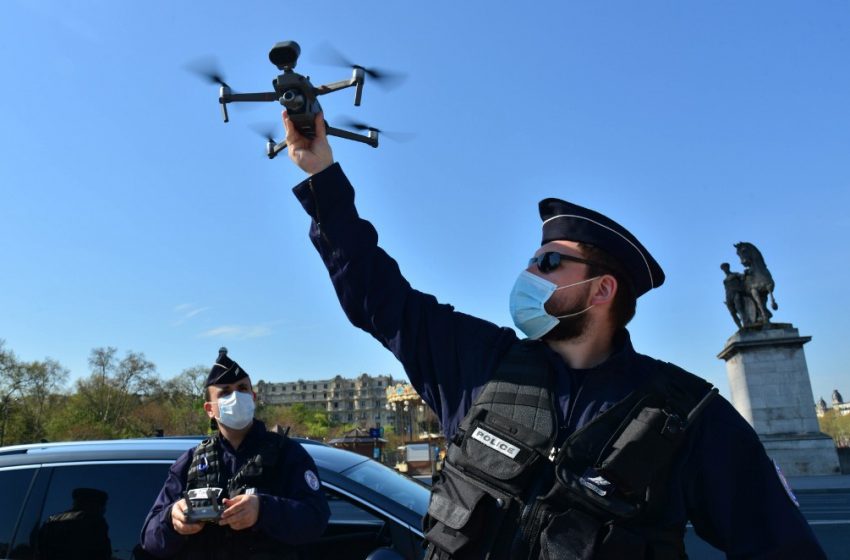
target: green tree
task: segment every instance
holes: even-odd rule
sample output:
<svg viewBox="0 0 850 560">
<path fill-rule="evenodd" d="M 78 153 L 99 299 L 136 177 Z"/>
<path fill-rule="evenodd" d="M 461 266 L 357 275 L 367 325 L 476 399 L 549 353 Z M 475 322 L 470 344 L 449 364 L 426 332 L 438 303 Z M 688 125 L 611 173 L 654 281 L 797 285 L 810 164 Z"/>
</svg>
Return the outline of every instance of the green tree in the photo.
<svg viewBox="0 0 850 560">
<path fill-rule="evenodd" d="M 823 416 L 818 419 L 821 431 L 832 437 L 838 447 L 850 447 L 850 415 L 842 415 L 836 410 L 832 409 L 825 412 Z"/>
</svg>

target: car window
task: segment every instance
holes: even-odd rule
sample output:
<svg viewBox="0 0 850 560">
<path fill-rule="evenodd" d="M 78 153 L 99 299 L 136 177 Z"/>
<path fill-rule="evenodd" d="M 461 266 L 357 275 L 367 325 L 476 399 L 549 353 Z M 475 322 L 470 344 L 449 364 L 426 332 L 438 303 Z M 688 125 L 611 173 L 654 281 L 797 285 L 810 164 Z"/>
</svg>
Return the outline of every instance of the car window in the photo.
<svg viewBox="0 0 850 560">
<path fill-rule="evenodd" d="M 39 560 L 53 560 L 75 558 L 85 558 L 91 560 L 129 560 L 138 541 L 143 522 L 167 476 L 168 464 L 135 464 L 117 463 L 109 464 L 55 466 L 34 540 Z"/>
<path fill-rule="evenodd" d="M 352 480 L 404 506 L 420 515 L 424 515 L 428 507 L 429 497 L 429 490 L 401 474 L 375 461 L 365 461 L 341 473 Z"/>
<path fill-rule="evenodd" d="M 0 558 L 7 558 L 14 530 L 16 525 L 34 473 L 37 469 L 31 468 L 25 469 L 14 469 L 0 471 L 0 488 L 2 488 L 2 507 L 0 507 Z"/>
<path fill-rule="evenodd" d="M 325 495 L 331 514 L 329 522 L 334 523 L 357 524 L 379 524 L 383 521 L 371 513 L 345 499 L 333 492 L 325 489 Z"/>
</svg>

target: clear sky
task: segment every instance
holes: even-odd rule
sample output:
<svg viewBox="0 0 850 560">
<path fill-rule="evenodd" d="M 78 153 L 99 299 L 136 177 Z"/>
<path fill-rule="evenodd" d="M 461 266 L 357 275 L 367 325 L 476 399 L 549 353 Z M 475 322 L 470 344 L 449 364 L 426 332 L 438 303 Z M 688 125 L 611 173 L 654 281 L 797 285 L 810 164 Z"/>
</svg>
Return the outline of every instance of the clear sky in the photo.
<svg viewBox="0 0 850 560">
<path fill-rule="evenodd" d="M 273 43 L 292 38 L 303 47 L 298 69 L 318 84 L 348 78 L 350 71 L 317 64 L 311 57 L 325 41 L 359 64 L 408 73 L 404 85 L 387 93 L 367 82 L 362 106 L 355 109 L 351 90 L 321 98 L 329 123 L 344 115 L 389 130 L 416 134 L 410 142 L 384 141 L 379 149 L 338 140 L 331 145 L 357 190 L 359 210 L 378 227 L 382 243 L 414 286 L 469 313 L 509 326 L 508 293 L 541 238 L 536 202 L 551 195 L 600 210 L 627 226 L 651 251 L 668 274 L 665 285 L 641 298 L 630 330 L 637 349 L 700 374 L 729 394 L 724 363 L 715 357 L 736 329 L 723 303 L 721 261 L 741 271 L 733 243 L 747 240 L 760 248 L 776 281 L 777 321 L 792 323 L 813 340 L 805 346 L 815 399 L 836 389 L 850 395 L 848 368 L 850 242 L 850 4 L 844 1 L 678 2 L 316 1 L 169 2 L 9 0 L 0 19 L 2 118 L 0 125 L 0 256 L 0 336 L 21 360 L 54 358 L 72 370 L 72 379 L 88 374 L 88 352 L 101 345 L 144 353 L 166 378 L 197 364 L 210 365 L 223 344 L 254 378 L 277 381 L 371 374 L 404 375 L 392 355 L 346 321 L 318 256 L 307 239 L 308 220 L 290 191 L 305 176 L 283 158 L 269 162 L 251 124 L 280 125 L 280 106 L 270 103 L 231 112 L 231 124 L 221 123 L 216 88 L 185 71 L 186 64 L 212 54 L 235 91 L 267 91 L 277 72 L 266 57 Z"/>
</svg>

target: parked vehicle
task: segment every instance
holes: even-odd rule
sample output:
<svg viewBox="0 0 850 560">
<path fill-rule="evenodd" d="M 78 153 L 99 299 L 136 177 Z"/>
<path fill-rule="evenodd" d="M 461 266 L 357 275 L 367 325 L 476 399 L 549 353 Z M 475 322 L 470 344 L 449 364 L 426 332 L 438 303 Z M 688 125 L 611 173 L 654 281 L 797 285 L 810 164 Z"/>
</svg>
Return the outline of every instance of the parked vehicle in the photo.
<svg viewBox="0 0 850 560">
<path fill-rule="evenodd" d="M 130 560 L 150 558 L 138 546 L 139 536 L 144 519 L 163 484 L 169 467 L 180 454 L 199 443 L 199 438 L 166 438 L 37 444 L 0 448 L 0 559 L 49 560 L 39 542 L 51 520 L 68 513 L 72 502 L 85 492 L 105 500 L 105 519 L 112 559 Z M 426 487 L 369 458 L 307 440 L 298 440 L 310 454 L 316 463 L 331 510 L 329 525 L 320 541 L 304 547 L 300 556 L 311 559 L 364 559 L 376 552 L 383 558 L 419 559 L 422 555 L 420 523 L 428 504 L 429 492 Z"/>
</svg>

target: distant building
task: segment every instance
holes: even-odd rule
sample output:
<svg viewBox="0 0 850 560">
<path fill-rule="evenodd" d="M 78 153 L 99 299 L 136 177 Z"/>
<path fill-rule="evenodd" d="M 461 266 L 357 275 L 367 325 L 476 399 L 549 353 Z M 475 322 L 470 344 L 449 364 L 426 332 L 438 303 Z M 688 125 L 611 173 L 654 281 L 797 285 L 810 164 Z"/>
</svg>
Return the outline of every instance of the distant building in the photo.
<svg viewBox="0 0 850 560">
<path fill-rule="evenodd" d="M 816 413 L 818 417 L 822 417 L 830 408 L 842 416 L 850 414 L 850 402 L 844 402 L 844 401 L 840 393 L 837 389 L 832 392 L 832 405 L 828 408 L 826 401 L 821 397 L 816 404 Z"/>
<path fill-rule="evenodd" d="M 394 383 L 392 376 L 371 376 L 365 373 L 355 378 L 344 378 L 338 375 L 332 379 L 322 380 L 302 380 L 275 383 L 259 381 L 256 387 L 258 399 L 265 404 L 290 406 L 299 403 L 309 407 L 322 409 L 327 411 L 332 422 L 356 424 L 361 427 L 386 426 L 393 426 L 397 417 L 395 411 L 387 409 L 386 389 Z"/>
</svg>

